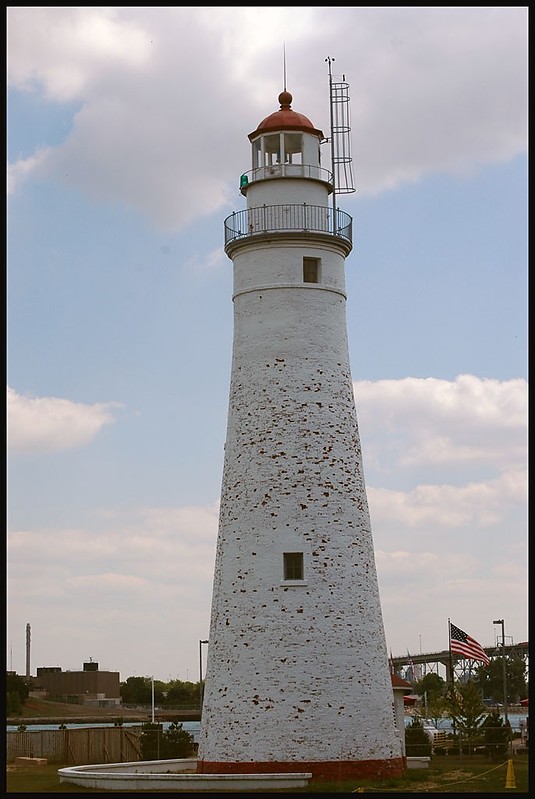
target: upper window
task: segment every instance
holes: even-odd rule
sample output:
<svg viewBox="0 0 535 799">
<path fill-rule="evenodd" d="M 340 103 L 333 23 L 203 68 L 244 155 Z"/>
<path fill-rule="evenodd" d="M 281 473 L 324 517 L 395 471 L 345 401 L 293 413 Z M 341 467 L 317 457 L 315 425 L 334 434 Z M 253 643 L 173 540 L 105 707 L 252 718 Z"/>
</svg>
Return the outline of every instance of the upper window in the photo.
<svg viewBox="0 0 535 799">
<path fill-rule="evenodd" d="M 291 132 L 276 132 L 278 133 L 266 134 L 261 136 L 253 142 L 253 168 L 266 167 L 270 167 L 280 163 L 289 164 L 303 164 L 303 137 L 301 133 Z"/>
<path fill-rule="evenodd" d="M 271 134 L 263 136 L 264 154 L 264 166 L 270 166 L 281 163 L 281 138 L 279 133 Z"/>
<path fill-rule="evenodd" d="M 319 283 L 320 279 L 320 258 L 303 257 L 303 281 L 307 283 Z"/>
<path fill-rule="evenodd" d="M 283 554 L 284 580 L 304 580 L 303 552 L 288 552 Z"/>
<path fill-rule="evenodd" d="M 302 156 L 303 138 L 301 133 L 291 132 L 293 133 L 287 132 L 283 134 L 283 146 L 285 163 L 294 164 L 301 164 L 303 160 Z"/>
</svg>

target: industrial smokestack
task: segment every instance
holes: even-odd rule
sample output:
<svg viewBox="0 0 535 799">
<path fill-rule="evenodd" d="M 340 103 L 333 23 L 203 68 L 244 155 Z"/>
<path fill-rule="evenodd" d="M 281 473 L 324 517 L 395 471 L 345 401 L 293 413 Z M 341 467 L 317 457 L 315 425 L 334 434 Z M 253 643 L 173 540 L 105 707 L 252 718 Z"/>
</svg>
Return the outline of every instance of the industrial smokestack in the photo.
<svg viewBox="0 0 535 799">
<path fill-rule="evenodd" d="M 31 634 L 31 628 L 29 623 L 27 623 L 26 628 L 26 677 L 30 677 L 30 656 Z"/>
</svg>

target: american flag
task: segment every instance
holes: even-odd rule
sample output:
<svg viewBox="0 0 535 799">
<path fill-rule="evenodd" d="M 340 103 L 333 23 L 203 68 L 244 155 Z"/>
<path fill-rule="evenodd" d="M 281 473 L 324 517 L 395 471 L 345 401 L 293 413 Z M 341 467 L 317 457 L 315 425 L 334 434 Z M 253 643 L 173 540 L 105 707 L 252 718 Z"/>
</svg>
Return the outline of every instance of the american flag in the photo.
<svg viewBox="0 0 535 799">
<path fill-rule="evenodd" d="M 483 648 L 477 641 L 462 630 L 450 622 L 450 649 L 452 653 L 458 654 L 466 658 L 481 661 L 486 665 L 491 663 Z"/>
</svg>

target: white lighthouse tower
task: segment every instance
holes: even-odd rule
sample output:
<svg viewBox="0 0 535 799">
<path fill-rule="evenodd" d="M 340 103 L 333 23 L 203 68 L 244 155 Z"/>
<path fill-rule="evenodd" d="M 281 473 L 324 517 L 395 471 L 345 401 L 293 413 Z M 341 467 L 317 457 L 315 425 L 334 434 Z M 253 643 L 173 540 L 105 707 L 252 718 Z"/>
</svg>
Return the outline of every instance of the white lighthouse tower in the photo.
<svg viewBox="0 0 535 799">
<path fill-rule="evenodd" d="M 285 90 L 279 96 L 280 108 L 262 121 L 249 137 L 252 147 L 252 168 L 241 177 L 240 186 L 248 206 L 225 219 L 225 251 L 233 263 L 234 334 L 229 409 L 204 695 L 197 770 L 203 773 L 311 772 L 314 778 L 388 777 L 403 774 L 405 765 L 394 717 L 392 686 L 383 624 L 349 359 L 346 322 L 345 260 L 352 248 L 352 218 L 328 203 L 334 187 L 332 173 L 320 165 L 320 145 L 324 137 L 306 116 L 291 109 L 292 95 Z"/>
</svg>

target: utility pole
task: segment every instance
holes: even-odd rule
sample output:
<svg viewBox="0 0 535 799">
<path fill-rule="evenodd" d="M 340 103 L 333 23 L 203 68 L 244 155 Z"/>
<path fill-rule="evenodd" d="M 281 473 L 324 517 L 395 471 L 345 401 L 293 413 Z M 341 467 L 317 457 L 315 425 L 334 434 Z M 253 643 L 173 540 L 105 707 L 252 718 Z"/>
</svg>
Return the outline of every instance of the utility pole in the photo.
<svg viewBox="0 0 535 799">
<path fill-rule="evenodd" d="M 504 697 L 503 700 L 505 723 L 508 724 L 508 713 L 507 690 L 507 671 L 506 667 L 505 644 L 504 619 L 494 620 L 493 623 L 495 625 L 501 625 L 502 631 L 502 657 L 503 679 L 503 693 Z"/>
</svg>

